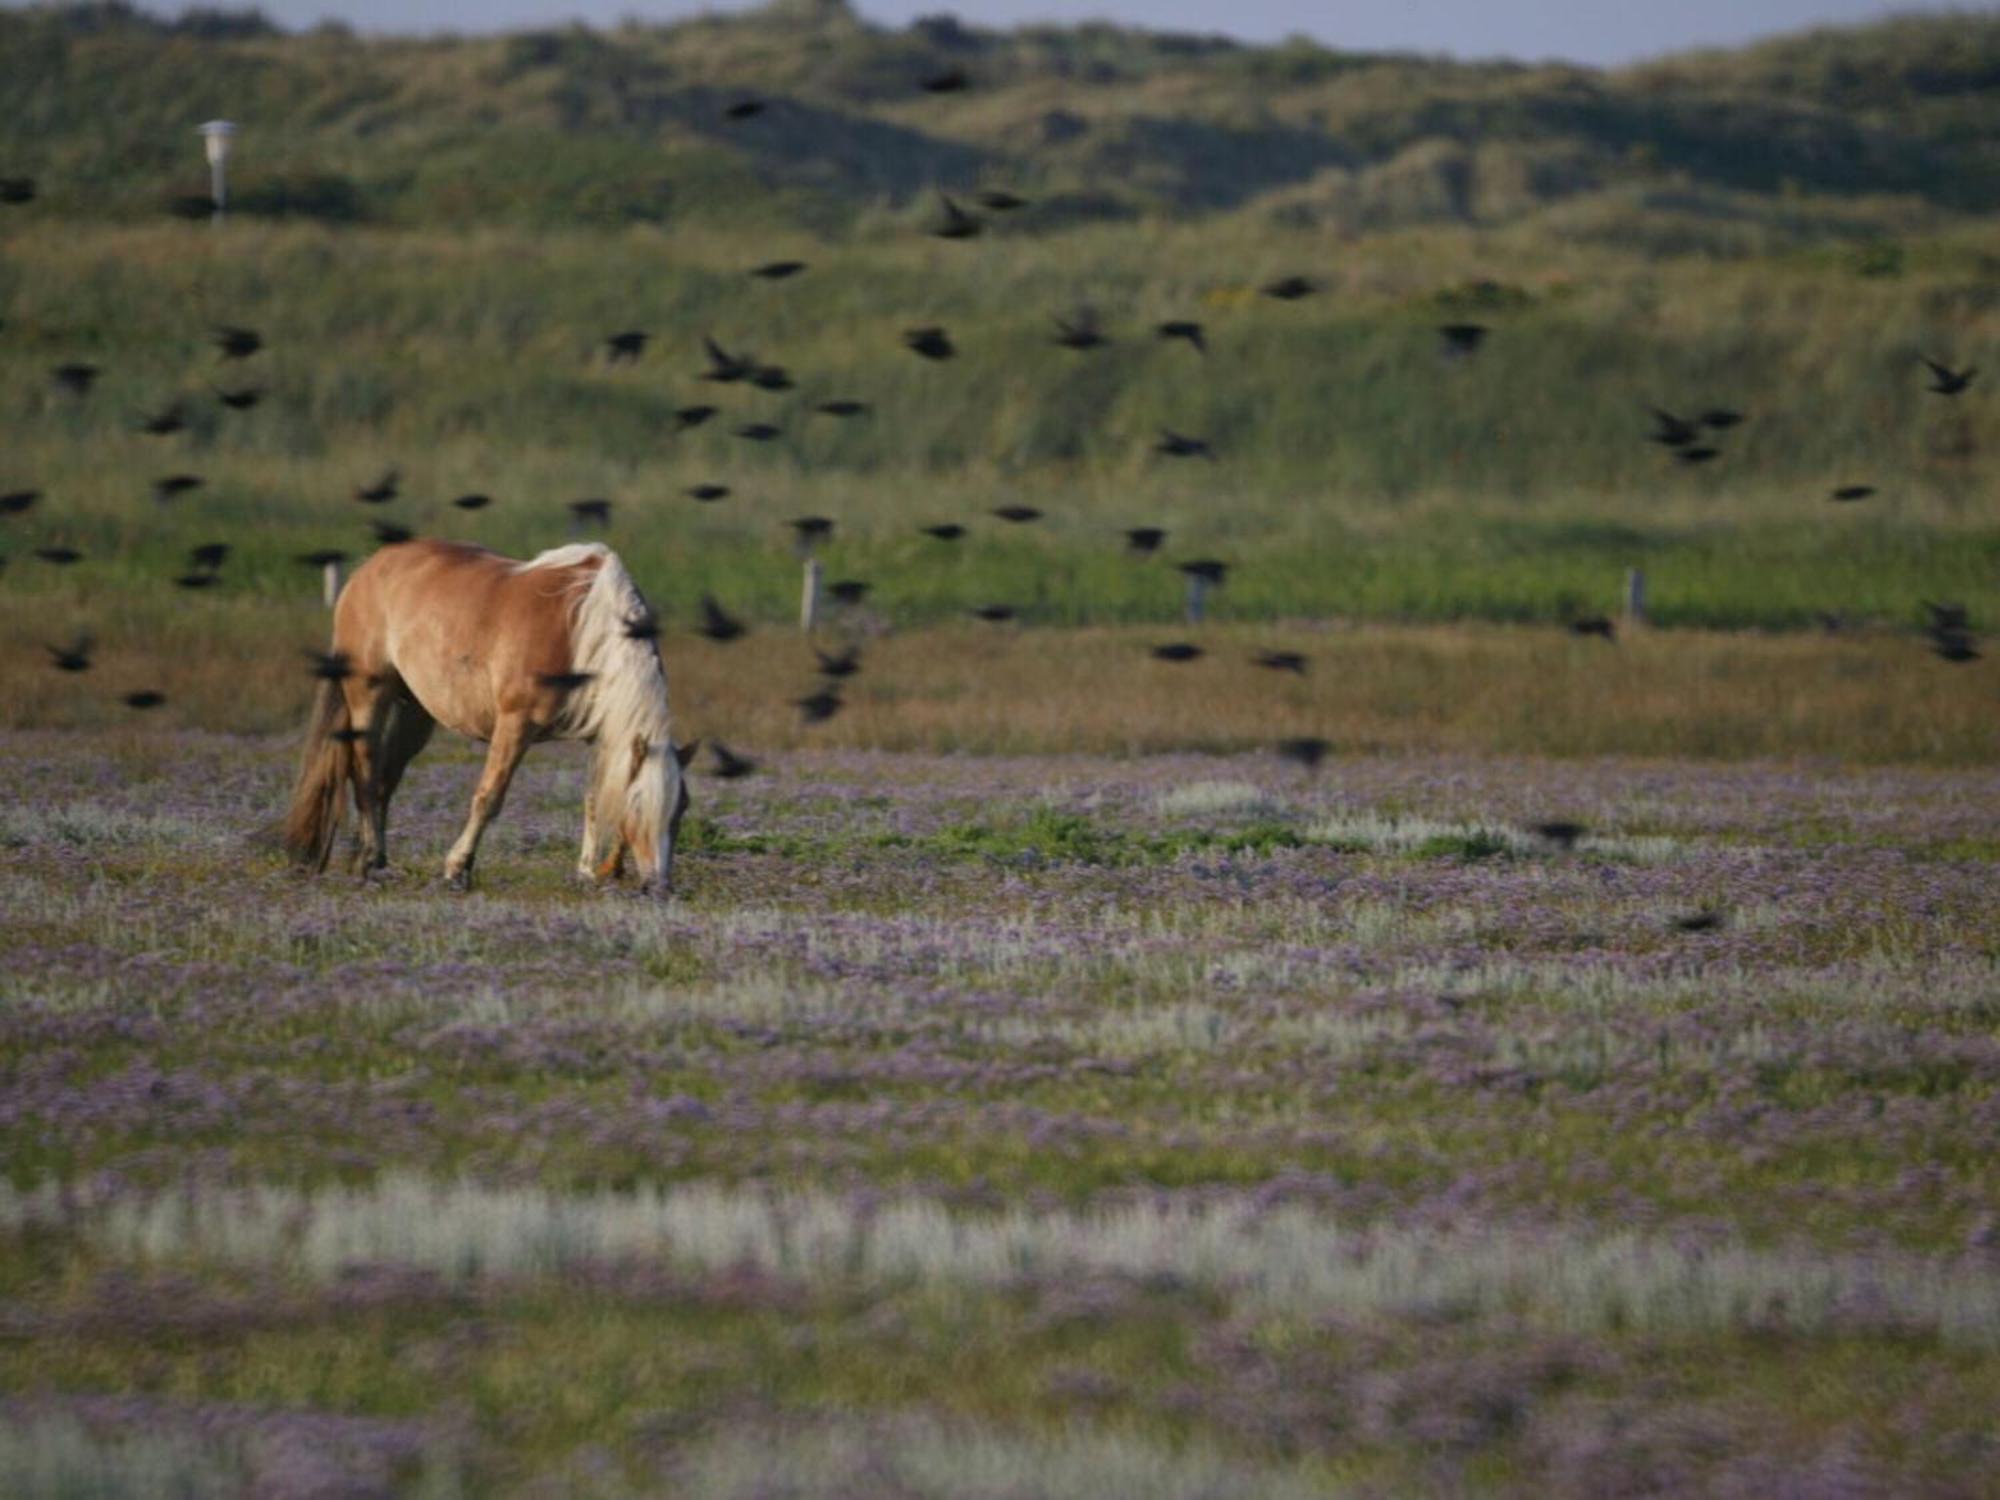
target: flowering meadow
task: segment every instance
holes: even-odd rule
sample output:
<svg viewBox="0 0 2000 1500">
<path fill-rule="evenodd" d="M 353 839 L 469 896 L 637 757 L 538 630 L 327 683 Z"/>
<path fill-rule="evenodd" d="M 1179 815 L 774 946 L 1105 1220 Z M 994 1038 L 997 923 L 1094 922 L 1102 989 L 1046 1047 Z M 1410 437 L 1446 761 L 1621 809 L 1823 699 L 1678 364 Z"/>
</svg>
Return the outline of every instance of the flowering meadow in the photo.
<svg viewBox="0 0 2000 1500">
<path fill-rule="evenodd" d="M 1269 755 L 977 758 L 802 748 L 732 782 L 697 775 L 671 903 L 573 885 L 583 759 L 551 745 L 530 756 L 468 896 L 443 893 L 436 872 L 477 770 L 469 748 L 438 745 L 396 804 L 388 879 L 294 875 L 270 836 L 293 769 L 287 741 L 162 730 L 0 732 L 0 1470 L 9 1495 L 979 1497 L 1493 1494 L 1975 1495 L 2000 1471 L 2000 769 L 1336 755 L 1314 775 Z"/>
</svg>

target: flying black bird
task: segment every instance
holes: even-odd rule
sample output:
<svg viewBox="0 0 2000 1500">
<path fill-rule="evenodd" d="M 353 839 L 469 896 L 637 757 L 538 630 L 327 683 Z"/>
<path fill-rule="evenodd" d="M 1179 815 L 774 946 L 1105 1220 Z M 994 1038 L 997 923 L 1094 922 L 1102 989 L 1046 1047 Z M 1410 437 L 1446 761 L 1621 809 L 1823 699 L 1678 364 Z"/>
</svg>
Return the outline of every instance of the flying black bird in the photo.
<svg viewBox="0 0 2000 1500">
<path fill-rule="evenodd" d="M 828 585 L 827 591 L 829 596 L 834 602 L 843 606 L 858 606 L 872 589 L 872 584 L 865 581 L 849 579 L 836 581 Z"/>
<path fill-rule="evenodd" d="M 795 533 L 795 541 L 803 548 L 808 548 L 830 537 L 834 528 L 834 520 L 821 516 L 813 515 L 795 519 L 787 523 Z"/>
<path fill-rule="evenodd" d="M 0 178 L 0 203 L 15 205 L 24 204 L 34 200 L 37 193 L 37 182 L 31 177 L 10 177 Z"/>
<path fill-rule="evenodd" d="M 152 484 L 152 495 L 157 502 L 167 503 L 202 486 L 206 482 L 201 476 L 189 474 L 174 474 L 157 479 Z"/>
<path fill-rule="evenodd" d="M 1719 450 L 1711 446 L 1703 445 L 1680 447 L 1675 453 L 1676 460 L 1688 466 L 1697 466 L 1710 462 L 1719 456 Z"/>
<path fill-rule="evenodd" d="M 153 709 L 164 705 L 167 700 L 164 694 L 155 690 L 139 690 L 124 695 L 122 701 L 127 707 L 141 711 Z"/>
<path fill-rule="evenodd" d="M 747 440 L 763 442 L 775 439 L 782 435 L 782 429 L 769 423 L 754 422 L 741 425 L 734 429 L 734 434 Z"/>
<path fill-rule="evenodd" d="M 1256 666 L 1275 671 L 1288 671 L 1301 676 L 1305 675 L 1308 660 L 1303 653 L 1288 651 L 1265 651 L 1257 654 L 1253 659 Z"/>
<path fill-rule="evenodd" d="M 902 336 L 905 346 L 924 358 L 940 361 L 952 358 L 957 351 L 944 328 L 931 325 L 906 330 Z"/>
<path fill-rule="evenodd" d="M 78 397 L 86 396 L 101 373 L 99 367 L 88 363 L 72 362 L 53 367 L 51 374 L 56 384 Z"/>
<path fill-rule="evenodd" d="M 1955 396 L 1963 392 L 1973 381 L 1978 373 L 1976 367 L 1969 367 L 1962 371 L 1955 370 L 1926 356 L 1920 356 L 1921 361 L 1933 373 L 1933 383 L 1926 389 L 1931 393 L 1947 396 Z"/>
<path fill-rule="evenodd" d="M 621 628 L 625 638 L 637 641 L 657 640 L 661 633 L 661 624 L 658 612 L 647 606 L 642 612 L 624 621 Z"/>
<path fill-rule="evenodd" d="M 1087 306 L 1076 310 L 1069 319 L 1058 317 L 1054 319 L 1058 331 L 1054 341 L 1058 346 L 1077 351 L 1087 351 L 1109 345 L 1111 341 L 1101 330 L 1096 312 Z"/>
<path fill-rule="evenodd" d="M 488 507 L 492 502 L 490 496 L 484 493 L 475 492 L 458 496 L 450 502 L 454 507 L 468 511 L 476 511 Z"/>
<path fill-rule="evenodd" d="M 1733 409 L 1723 408 L 1715 408 L 1704 411 L 1697 419 L 1701 425 L 1715 431 L 1727 431 L 1739 425 L 1746 419 L 1742 413 Z"/>
<path fill-rule="evenodd" d="M 959 540 L 966 534 L 966 529 L 962 524 L 946 522 L 921 527 L 923 533 L 937 540 L 948 542 Z"/>
<path fill-rule="evenodd" d="M 920 86 L 925 92 L 936 94 L 959 92 L 969 87 L 970 81 L 968 74 L 961 68 L 955 66 L 928 76 L 921 81 Z"/>
<path fill-rule="evenodd" d="M 1027 200 L 1004 190 L 990 189 L 980 191 L 974 194 L 975 201 L 982 207 L 995 212 L 1009 212 L 1027 206 Z"/>
<path fill-rule="evenodd" d="M 296 560 L 303 565 L 320 569 L 345 562 L 348 554 L 338 550 L 324 549 L 298 555 Z"/>
<path fill-rule="evenodd" d="M 227 408 L 240 411 L 252 409 L 262 400 L 263 392 L 259 387 L 245 387 L 231 390 L 218 390 L 216 394 L 219 401 Z"/>
<path fill-rule="evenodd" d="M 1024 524 L 1041 518 L 1044 512 L 1034 507 L 1016 504 L 993 508 L 990 513 L 999 519 L 1016 524 Z"/>
<path fill-rule="evenodd" d="M 83 559 L 84 554 L 77 550 L 63 545 L 51 545 L 34 549 L 33 555 L 39 559 L 56 566 L 69 566 Z"/>
<path fill-rule="evenodd" d="M 1924 606 L 1929 616 L 1929 622 L 1925 630 L 1935 654 L 1952 663 L 1961 664 L 1979 659 L 1980 654 L 1974 645 L 1970 630 L 1968 609 L 1962 604 L 1924 601 Z"/>
<path fill-rule="evenodd" d="M 1443 351 L 1447 358 L 1464 358 L 1476 354 L 1483 344 L 1490 331 L 1486 326 L 1472 323 L 1454 323 L 1441 326 L 1438 331 L 1443 341 Z"/>
<path fill-rule="evenodd" d="M 860 647 L 850 646 L 836 655 L 814 649 L 820 675 L 833 679 L 847 678 L 859 671 Z"/>
<path fill-rule="evenodd" d="M 224 360 L 238 360 L 245 359 L 259 352 L 264 346 L 261 336 L 255 330 L 222 324 L 213 331 L 213 341 Z"/>
<path fill-rule="evenodd" d="M 1550 820 L 1530 825 L 1532 832 L 1559 848 L 1566 850 L 1572 849 L 1587 830 L 1583 824 L 1574 821 Z"/>
<path fill-rule="evenodd" d="M 710 746 L 715 763 L 713 773 L 718 779 L 729 780 L 740 779 L 753 773 L 757 768 L 756 762 L 733 752 L 720 741 L 710 740 Z"/>
<path fill-rule="evenodd" d="M 1829 500 L 1836 502 L 1848 503 L 1857 502 L 1871 497 L 1878 492 L 1874 486 L 1863 484 L 1853 484 L 1837 488 L 1830 493 Z"/>
<path fill-rule="evenodd" d="M 704 335 L 702 342 L 710 361 L 709 368 L 701 374 L 700 379 L 721 383 L 731 383 L 745 380 L 752 372 L 755 363 L 750 357 L 733 355 L 725 350 L 711 337 Z"/>
<path fill-rule="evenodd" d="M 744 121 L 755 117 L 765 112 L 766 106 L 763 101 L 753 98 L 745 98 L 730 104 L 722 111 L 724 118 L 733 121 Z"/>
<path fill-rule="evenodd" d="M 761 279 L 775 281 L 787 279 L 807 269 L 806 263 L 795 260 L 778 260 L 761 264 L 751 269 L 749 275 Z"/>
<path fill-rule="evenodd" d="M 573 693 L 595 680 L 596 673 L 581 671 L 562 672 L 537 674 L 537 682 L 542 686 L 564 695 Z"/>
<path fill-rule="evenodd" d="M 685 431 L 698 427 L 717 414 L 717 408 L 711 405 L 694 405 L 677 409 L 673 413 L 676 420 L 676 432 Z"/>
<path fill-rule="evenodd" d="M 640 330 L 628 330 L 614 333 L 606 337 L 607 363 L 636 362 L 641 356 L 651 336 L 648 332 Z"/>
<path fill-rule="evenodd" d="M 698 502 L 711 503 L 725 498 L 732 492 L 729 486 L 717 483 L 701 483 L 689 487 L 683 492 Z"/>
<path fill-rule="evenodd" d="M 24 513 L 38 501 L 41 495 L 40 490 L 28 489 L 0 494 L 0 514 L 14 515 Z"/>
<path fill-rule="evenodd" d="M 177 586 L 185 589 L 196 590 L 218 586 L 222 581 L 220 575 L 212 571 L 195 571 L 176 576 L 174 581 Z"/>
<path fill-rule="evenodd" d="M 189 557 L 190 565 L 195 568 L 212 571 L 221 567 L 231 553 L 231 545 L 223 542 L 212 542 L 198 545 L 190 550 Z"/>
<path fill-rule="evenodd" d="M 340 682 L 355 674 L 351 659 L 346 652 L 337 650 L 324 653 L 308 648 L 302 652 L 310 664 L 310 673 L 316 679 L 331 682 Z"/>
<path fill-rule="evenodd" d="M 157 412 L 143 417 L 139 429 L 146 434 L 159 436 L 170 435 L 183 430 L 186 424 L 181 402 L 174 402 Z"/>
<path fill-rule="evenodd" d="M 1170 320 L 1156 325 L 1154 334 L 1163 339 L 1181 339 L 1187 342 L 1199 353 L 1206 354 L 1205 332 L 1202 323 L 1190 320 Z"/>
<path fill-rule="evenodd" d="M 1582 637 L 1598 637 L 1608 642 L 1615 641 L 1615 624 L 1606 616 L 1590 616 L 1575 619 L 1569 622 L 1568 628 L 1571 634 Z"/>
<path fill-rule="evenodd" d="M 386 546 L 405 543 L 413 539 L 415 533 L 407 527 L 384 521 L 374 521 L 371 528 L 378 544 Z"/>
<path fill-rule="evenodd" d="M 568 509 L 579 524 L 603 526 L 608 524 L 612 503 L 609 499 L 597 498 L 588 498 L 569 502 Z"/>
<path fill-rule="evenodd" d="M 738 639 L 748 631 L 739 619 L 730 616 L 712 596 L 704 595 L 701 600 L 702 621 L 696 628 L 698 634 L 718 643 L 727 643 Z"/>
<path fill-rule="evenodd" d="M 391 468 L 384 471 L 378 479 L 371 484 L 354 490 L 354 499 L 365 503 L 376 504 L 385 503 L 396 498 L 399 493 L 400 474 L 397 469 Z"/>
<path fill-rule="evenodd" d="M 762 390 L 778 392 L 794 389 L 795 384 L 787 370 L 780 365 L 759 365 L 752 369 L 747 378 L 751 384 Z"/>
<path fill-rule="evenodd" d="M 1297 301 L 1319 290 L 1318 283 L 1307 277 L 1294 275 L 1285 277 L 1267 284 L 1260 289 L 1263 296 L 1282 301 Z"/>
<path fill-rule="evenodd" d="M 1694 443 L 1700 434 L 1699 424 L 1682 419 L 1669 412 L 1655 408 L 1652 412 L 1657 427 L 1648 440 L 1673 448 L 1684 448 Z"/>
<path fill-rule="evenodd" d="M 61 647 L 45 644 L 45 649 L 51 657 L 53 666 L 58 670 L 71 673 L 78 673 L 89 670 L 92 664 L 90 658 L 95 643 L 89 632 L 79 634 L 69 647 Z"/>
<path fill-rule="evenodd" d="M 867 403 L 850 399 L 836 399 L 819 403 L 814 409 L 820 413 L 838 418 L 848 418 L 866 414 L 871 409 Z"/>
<path fill-rule="evenodd" d="M 1215 455 L 1206 439 L 1184 435 L 1162 428 L 1160 441 L 1155 446 L 1155 451 L 1165 455 L 1179 458 L 1199 456 L 1213 461 Z"/>
<path fill-rule="evenodd" d="M 1711 908 L 1706 908 L 1689 914 L 1677 916 L 1671 920 L 1671 927 L 1682 933 L 1696 933 L 1716 930 L 1724 926 L 1725 918 L 1722 912 Z"/>
<path fill-rule="evenodd" d="M 831 719 L 845 705 L 836 689 L 828 686 L 794 702 L 802 710 L 807 723 L 818 723 Z"/>
<path fill-rule="evenodd" d="M 1181 641 L 1153 646 L 1150 653 L 1155 659 L 1175 663 L 1187 663 L 1198 659 L 1204 654 L 1203 647 Z"/>
<path fill-rule="evenodd" d="M 1229 566 L 1222 561 L 1210 559 L 1202 559 L 1177 564 L 1177 570 L 1186 575 L 1219 587 L 1225 582 Z"/>
<path fill-rule="evenodd" d="M 1127 529 L 1124 533 L 1129 551 L 1138 554 L 1152 554 L 1160 548 L 1168 534 L 1164 528 L 1145 526 Z"/>
<path fill-rule="evenodd" d="M 1014 607 L 1003 604 L 987 604 L 971 608 L 969 612 L 976 618 L 989 623 L 1004 623 L 1014 620 L 1018 613 Z"/>
<path fill-rule="evenodd" d="M 1279 742 L 1276 748 L 1280 757 L 1303 766 L 1309 772 L 1316 771 L 1332 748 L 1327 740 L 1314 736 L 1307 736 L 1287 739 Z"/>
<path fill-rule="evenodd" d="M 938 196 L 943 212 L 941 220 L 931 228 L 930 233 L 935 237 L 950 240 L 966 240 L 977 236 L 984 230 L 984 223 L 976 216 L 965 211 L 948 196 L 940 192 Z"/>
</svg>

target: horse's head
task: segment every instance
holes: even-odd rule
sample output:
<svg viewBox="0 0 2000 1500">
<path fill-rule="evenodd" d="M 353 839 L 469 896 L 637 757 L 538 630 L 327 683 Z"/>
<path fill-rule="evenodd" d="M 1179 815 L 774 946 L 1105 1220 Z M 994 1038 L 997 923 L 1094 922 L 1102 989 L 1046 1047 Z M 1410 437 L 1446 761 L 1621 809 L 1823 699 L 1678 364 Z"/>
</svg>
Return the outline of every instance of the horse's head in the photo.
<svg viewBox="0 0 2000 1500">
<path fill-rule="evenodd" d="M 642 738 L 635 737 L 631 752 L 628 790 L 618 831 L 620 842 L 633 854 L 644 889 L 663 896 L 670 891 L 674 848 L 680 824 L 690 802 L 685 771 L 699 748 L 699 741 L 672 747 L 669 754 L 658 753 Z"/>
</svg>

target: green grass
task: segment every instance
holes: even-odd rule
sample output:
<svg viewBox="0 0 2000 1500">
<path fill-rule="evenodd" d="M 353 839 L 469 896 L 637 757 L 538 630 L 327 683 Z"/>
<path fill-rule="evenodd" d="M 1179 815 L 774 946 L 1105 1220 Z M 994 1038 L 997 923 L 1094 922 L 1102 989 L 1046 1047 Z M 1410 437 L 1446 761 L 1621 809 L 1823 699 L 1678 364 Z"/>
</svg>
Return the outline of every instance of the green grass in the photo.
<svg viewBox="0 0 2000 1500">
<path fill-rule="evenodd" d="M 962 249 L 896 240 L 797 247 L 819 264 L 795 282 L 766 287 L 741 272 L 776 246 L 741 233 L 441 236 L 265 227 L 17 230 L 1 282 L 0 389 L 20 417 L 3 482 L 46 492 L 35 511 L 0 523 L 7 590 L 76 605 L 113 595 L 180 606 L 168 581 L 196 540 L 231 539 L 228 596 L 311 596 L 293 553 L 329 545 L 363 548 L 374 515 L 524 553 L 565 539 L 565 501 L 599 495 L 615 501 L 610 539 L 670 605 L 709 591 L 766 620 L 796 608 L 785 521 L 806 512 L 836 517 L 830 575 L 870 577 L 892 619 L 922 623 L 998 598 L 1047 623 L 1171 620 L 1183 593 L 1169 567 L 1124 556 L 1120 527 L 1167 524 L 1170 557 L 1222 556 L 1236 569 L 1214 606 L 1220 616 L 1539 620 L 1615 607 L 1625 568 L 1644 567 L 1659 623 L 1796 628 L 1827 614 L 1908 624 L 1921 598 L 1954 597 L 1993 613 L 2000 537 L 1983 483 L 2000 430 L 1980 387 L 1953 404 L 1923 393 L 1916 351 L 1974 349 L 1991 317 L 1958 262 L 1884 282 L 1814 263 L 1664 266 L 1576 251 L 1547 266 L 1532 239 L 1482 248 L 1442 232 L 1341 252 L 1332 293 L 1292 308 L 1236 296 L 1233 269 L 1313 264 L 1331 248 L 1309 236 L 1281 255 L 1224 222 L 1146 236 L 1112 227 Z M 1476 361 L 1440 363 L 1431 326 L 1476 269 L 1528 290 Z M 1688 471 L 1646 440 L 1652 404 L 1691 410 L 1720 401 L 1751 413 L 1712 469 Z M 777 397 L 698 382 L 700 334 L 792 368 L 800 389 Z M 1101 305 L 1121 340 L 1085 357 L 1051 346 L 1048 316 L 1085 299 Z M 218 370 L 205 332 L 222 319 L 259 327 L 272 347 L 240 369 Z M 950 325 L 964 353 L 931 367 L 898 347 L 899 329 L 932 318 Z M 636 369 L 607 370 L 593 352 L 607 330 L 647 327 L 660 340 Z M 1149 338 L 1149 323 L 1188 310 L 1207 316 L 1211 358 Z M 48 387 L 47 368 L 72 357 L 104 364 L 101 387 L 81 404 Z M 1150 451 L 1161 426 L 1208 435 L 1219 460 L 1174 462 Z M 187 399 L 191 432 L 164 441 L 131 431 L 137 412 Z M 350 494 L 392 464 L 403 469 L 405 497 L 375 513 Z M 266 404 L 239 416 L 208 399 L 218 379 L 266 384 Z M 147 498 L 151 480 L 172 471 L 204 474 L 208 486 L 166 508 Z M 670 410 L 700 400 L 725 407 L 705 428 L 674 437 Z M 809 410 L 833 394 L 871 401 L 873 414 L 845 424 Z M 89 561 L 64 575 L 26 555 L 51 542 L 83 549 Z M 952 550 L 916 532 L 946 517 L 971 521 L 975 535 Z M 1029 529 L 985 519 L 989 507 L 1025 500 L 1048 514 Z M 777 420 L 784 440 L 752 445 L 729 430 L 748 419 Z M 1863 480 L 1882 490 L 1860 507 L 1827 504 L 1831 487 Z M 705 480 L 732 485 L 731 499 L 703 507 L 681 491 Z M 477 519 L 443 504 L 472 489 L 497 497 Z"/>
</svg>

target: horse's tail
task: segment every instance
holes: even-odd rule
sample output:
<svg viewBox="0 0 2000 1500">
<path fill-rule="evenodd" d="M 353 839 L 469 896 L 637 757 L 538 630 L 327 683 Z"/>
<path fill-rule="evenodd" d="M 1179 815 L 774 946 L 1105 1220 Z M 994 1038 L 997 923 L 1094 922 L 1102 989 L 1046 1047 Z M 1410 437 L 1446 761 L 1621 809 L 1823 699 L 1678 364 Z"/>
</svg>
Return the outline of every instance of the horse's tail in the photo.
<svg viewBox="0 0 2000 1500">
<path fill-rule="evenodd" d="M 347 787 L 354 769 L 349 712 L 345 695 L 338 682 L 323 681 L 319 687 L 304 743 L 299 776 L 286 821 L 284 837 L 287 848 L 298 863 L 316 872 L 326 868 L 345 807 Z"/>
</svg>

